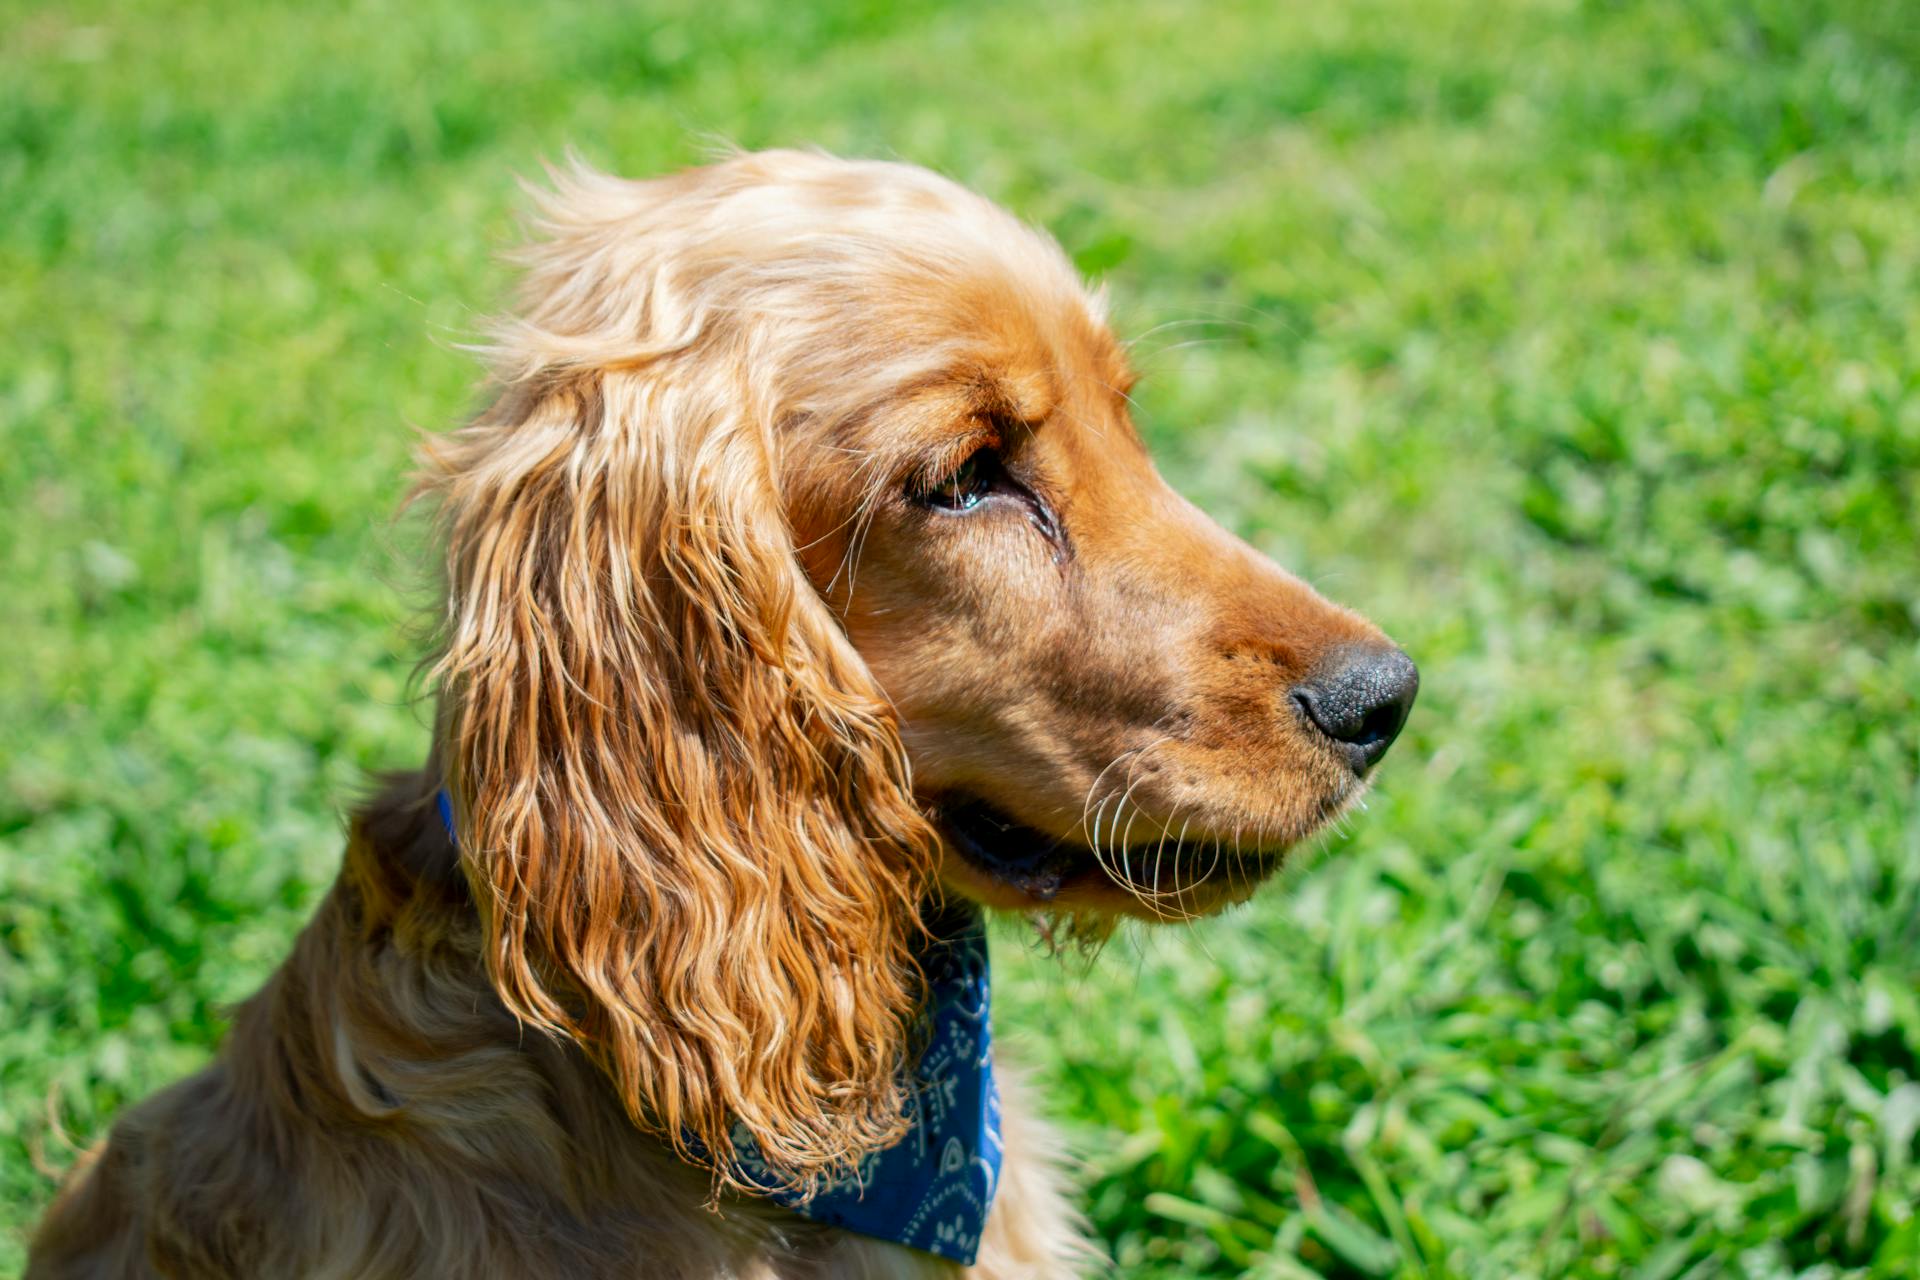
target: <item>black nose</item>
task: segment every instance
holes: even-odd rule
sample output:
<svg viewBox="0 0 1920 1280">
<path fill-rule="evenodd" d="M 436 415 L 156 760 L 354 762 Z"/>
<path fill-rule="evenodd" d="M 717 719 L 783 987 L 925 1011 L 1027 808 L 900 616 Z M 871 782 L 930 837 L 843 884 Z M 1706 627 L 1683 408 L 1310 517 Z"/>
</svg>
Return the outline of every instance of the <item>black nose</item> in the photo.
<svg viewBox="0 0 1920 1280">
<path fill-rule="evenodd" d="M 1356 774 L 1363 774 L 1383 756 L 1403 727 L 1418 692 L 1418 670 L 1405 653 L 1395 647 L 1349 646 L 1333 652 L 1317 664 L 1305 682 L 1291 690 L 1291 696 L 1308 720 L 1340 748 Z"/>
</svg>

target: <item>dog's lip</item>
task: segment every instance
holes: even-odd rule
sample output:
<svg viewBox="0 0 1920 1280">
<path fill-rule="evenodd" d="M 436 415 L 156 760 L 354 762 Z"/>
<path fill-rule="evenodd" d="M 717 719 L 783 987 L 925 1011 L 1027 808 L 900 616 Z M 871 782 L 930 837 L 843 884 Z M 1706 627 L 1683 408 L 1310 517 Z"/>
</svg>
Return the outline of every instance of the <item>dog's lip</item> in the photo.
<svg viewBox="0 0 1920 1280">
<path fill-rule="evenodd" d="M 934 816 L 949 845 L 977 870 L 1035 900 L 1047 902 L 1088 881 L 1103 881 L 1145 893 L 1166 892 L 1160 881 L 1167 878 L 1191 887 L 1217 876 L 1255 883 L 1277 869 L 1285 859 L 1285 848 L 1228 849 L 1216 840 L 1148 841 L 1121 852 L 1109 852 L 1103 861 L 1089 845 L 1028 826 L 987 802 L 973 797 L 950 797 L 936 806 Z"/>
</svg>

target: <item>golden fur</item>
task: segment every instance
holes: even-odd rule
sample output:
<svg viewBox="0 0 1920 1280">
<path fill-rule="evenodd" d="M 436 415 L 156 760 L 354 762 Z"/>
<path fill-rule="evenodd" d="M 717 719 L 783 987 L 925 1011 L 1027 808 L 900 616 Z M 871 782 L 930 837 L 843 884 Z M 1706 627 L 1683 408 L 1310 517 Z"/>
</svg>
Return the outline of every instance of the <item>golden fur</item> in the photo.
<svg viewBox="0 0 1920 1280">
<path fill-rule="evenodd" d="M 35 1239 L 31 1277 L 891 1277 L 953 1275 L 951 1264 L 811 1224 L 747 1194 L 726 1158 L 738 1123 L 794 1188 L 812 1188 L 898 1136 L 921 979 L 912 958 L 924 905 L 948 892 L 1097 929 L 1115 914 L 1187 916 L 1243 898 L 1289 845 L 1348 803 L 1361 786 L 1278 696 L 1340 645 L 1382 643 L 1378 634 L 1213 525 L 1160 482 L 1129 423 L 1125 356 L 1057 248 L 989 203 L 919 169 L 776 151 L 642 183 L 573 170 L 541 202 L 520 311 L 490 346 L 496 395 L 476 421 L 427 445 L 421 491 L 438 512 L 446 576 L 434 752 L 424 771 L 392 778 L 354 819 L 340 879 L 280 970 L 239 1012 L 214 1064 L 130 1111 L 80 1164 Z M 1006 1080 L 1007 1163 L 976 1277 L 1065 1277 L 1089 1260 L 1048 1139 L 1015 1078 Z M 959 851 L 948 816 L 977 799 L 1054 849 L 1029 875 Z M 1006 470 L 976 508 L 930 502 L 972 458 Z M 444 782 L 463 838 L 455 850 L 432 806 Z"/>
</svg>

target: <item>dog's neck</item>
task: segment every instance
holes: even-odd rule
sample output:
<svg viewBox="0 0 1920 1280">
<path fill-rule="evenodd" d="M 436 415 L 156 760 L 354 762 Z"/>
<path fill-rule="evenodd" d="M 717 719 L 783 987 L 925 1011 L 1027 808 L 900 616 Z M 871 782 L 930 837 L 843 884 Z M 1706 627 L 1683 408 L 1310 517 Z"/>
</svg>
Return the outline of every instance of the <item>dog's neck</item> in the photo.
<svg viewBox="0 0 1920 1280">
<path fill-rule="evenodd" d="M 565 1126 L 568 1144 L 596 1134 L 605 1165 L 652 1184 L 664 1178 L 687 1193 L 710 1192 L 710 1172 L 674 1158 L 666 1145 L 635 1130 L 594 1068 L 574 1046 L 524 1033 L 493 996 L 481 960 L 481 928 L 461 866 L 452 806 L 428 773 L 395 777 L 357 820 L 340 888 L 329 906 L 352 914 L 359 941 L 320 967 L 389 987 L 334 1014 L 349 1021 L 335 1031 L 334 1094 L 362 1115 L 406 1116 L 421 1105 L 412 1081 L 424 1082 L 454 1112 L 462 1074 L 460 1053 L 442 1055 L 440 1047 L 487 1044 L 490 1058 L 510 1041 L 521 1048 L 517 1065 L 533 1065 L 544 1079 L 534 1090 L 551 1092 L 556 1077 L 595 1118 Z M 977 907 L 950 901 L 928 910 L 930 943 L 920 952 L 931 990 L 912 1094 L 913 1127 L 899 1144 L 870 1154 L 852 1175 L 810 1197 L 775 1192 L 765 1201 L 729 1201 L 755 1223 L 778 1205 L 813 1221 L 967 1263 L 977 1249 L 1001 1165 L 999 1097 L 991 1069 L 986 939 Z M 404 972 L 410 988 L 464 974 L 462 999 L 392 999 L 391 983 Z M 452 1015 L 457 1004 L 460 1027 L 419 1025 L 413 1016 L 424 1007 Z M 430 1056 L 399 1058 L 370 1046 L 433 1046 Z M 751 1174 L 757 1151 L 742 1130 L 734 1152 Z M 508 1073 L 469 1083 L 484 1096 L 497 1096 Z"/>
</svg>

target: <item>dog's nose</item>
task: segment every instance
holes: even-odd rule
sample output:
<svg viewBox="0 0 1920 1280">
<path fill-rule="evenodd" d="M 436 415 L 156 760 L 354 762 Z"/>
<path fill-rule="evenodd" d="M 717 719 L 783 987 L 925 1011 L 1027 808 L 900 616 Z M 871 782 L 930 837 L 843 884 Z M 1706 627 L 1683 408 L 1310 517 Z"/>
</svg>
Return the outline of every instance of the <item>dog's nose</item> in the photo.
<svg viewBox="0 0 1920 1280">
<path fill-rule="evenodd" d="M 1384 755 L 1404 725 L 1417 693 L 1419 681 L 1417 667 L 1398 647 L 1386 646 L 1345 646 L 1320 661 L 1302 684 L 1291 690 L 1291 697 L 1310 723 L 1334 742 L 1357 774 L 1364 774 Z"/>
</svg>

